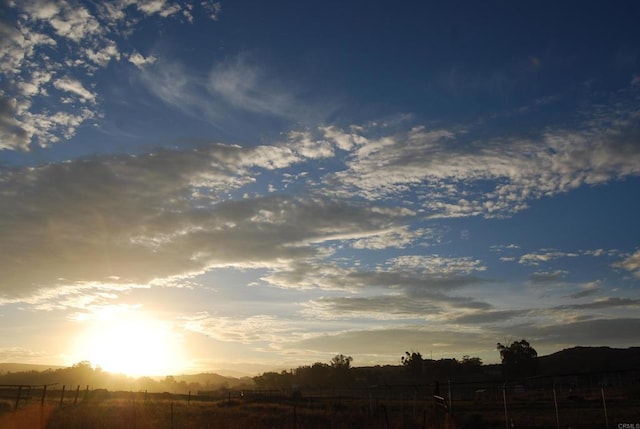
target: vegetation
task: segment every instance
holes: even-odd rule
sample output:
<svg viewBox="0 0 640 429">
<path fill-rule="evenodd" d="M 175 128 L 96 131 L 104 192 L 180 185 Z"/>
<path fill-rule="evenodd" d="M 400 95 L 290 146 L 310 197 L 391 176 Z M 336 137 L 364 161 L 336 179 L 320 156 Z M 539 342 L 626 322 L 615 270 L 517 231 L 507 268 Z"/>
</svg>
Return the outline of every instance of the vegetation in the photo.
<svg viewBox="0 0 640 429">
<path fill-rule="evenodd" d="M 59 388 L 63 385 L 69 388 L 76 386 L 107 389 L 113 391 L 121 390 L 130 391 L 166 392 L 182 394 L 193 393 L 203 390 L 210 390 L 226 388 L 246 388 L 252 386 L 254 382 L 249 378 L 240 379 L 231 377 L 225 377 L 215 374 L 203 374 L 179 376 L 166 376 L 161 378 L 143 377 L 135 378 L 120 374 L 114 374 L 104 371 L 99 367 L 93 367 L 89 361 L 82 361 L 68 368 L 48 369 L 44 371 L 31 371 L 9 372 L 0 375 L 0 385 L 55 385 Z"/>
<path fill-rule="evenodd" d="M 502 363 L 498 365 L 485 365 L 480 358 L 466 355 L 461 358 L 425 359 L 419 351 L 407 351 L 401 356 L 397 365 L 353 367 L 353 357 L 340 354 L 336 355 L 328 363 L 318 362 L 278 372 L 267 372 L 251 378 L 224 377 L 216 374 L 171 375 L 160 378 L 145 377 L 135 378 L 109 373 L 84 361 L 67 368 L 49 369 L 42 371 L 24 371 L 0 373 L 0 385 L 57 385 L 49 389 L 60 389 L 64 385 L 68 390 L 80 388 L 84 391 L 89 385 L 91 389 L 106 389 L 110 391 L 150 392 L 167 392 L 172 394 L 197 395 L 200 391 L 212 396 L 232 390 L 276 390 L 280 391 L 326 389 L 363 388 L 376 385 L 429 385 L 436 381 L 471 382 L 503 381 L 522 382 L 533 376 L 547 377 L 559 374 L 601 371 L 627 371 L 640 368 L 640 348 L 623 349 L 597 348 L 576 348 L 539 358 L 535 349 L 527 340 L 523 339 L 506 345 L 498 343 L 497 347 Z"/>
<path fill-rule="evenodd" d="M 513 378 L 530 376 L 535 374 L 538 367 L 537 352 L 525 338 L 519 341 L 515 341 L 508 345 L 497 343 L 497 350 L 499 351 L 502 363 L 503 373 L 506 379 L 513 379 Z"/>
<path fill-rule="evenodd" d="M 218 391 L 198 395 L 196 387 L 206 385 L 202 378 L 199 384 L 180 377 L 169 376 L 159 380 L 125 379 L 140 386 L 147 382 L 156 384 L 156 391 L 166 392 L 153 394 L 139 388 L 118 392 L 97 388 L 106 386 L 97 383 L 113 377 L 84 361 L 65 369 L 0 374 L 0 385 L 11 379 L 22 385 L 27 380 L 59 379 L 75 386 L 79 377 L 93 378 L 92 391 L 82 392 L 78 401 L 71 392 L 62 399 L 60 390 L 50 389 L 41 405 L 42 389 L 24 391 L 17 405 L 16 389 L 0 399 L 0 429 L 15 429 L 172 428 L 256 428 L 261 427 L 298 428 L 398 428 L 402 427 L 445 428 L 483 428 L 504 427 L 506 422 L 520 428 L 555 427 L 559 421 L 562 427 L 596 428 L 605 426 L 604 397 L 610 422 L 636 421 L 638 417 L 638 387 L 632 375 L 640 368 L 640 349 L 576 348 L 539 358 L 529 343 L 523 340 L 497 348 L 503 361 L 501 365 L 484 365 L 478 357 L 465 356 L 461 359 L 424 359 L 418 351 L 406 352 L 397 365 L 366 367 L 353 367 L 351 356 L 337 355 L 327 363 L 320 362 L 285 371 L 265 373 L 241 385 L 217 384 Z M 536 360 L 535 377 L 524 376 L 505 383 L 500 371 L 521 363 L 524 355 Z M 190 388 L 193 393 L 181 395 L 177 392 Z M 583 368 L 589 371 L 582 374 L 574 372 Z M 203 374 L 214 380 L 221 376 Z"/>
<path fill-rule="evenodd" d="M 253 380 L 258 389 L 273 389 L 278 390 L 289 389 L 293 387 L 306 389 L 311 388 L 333 388 L 343 386 L 348 386 L 353 380 L 351 368 L 352 357 L 339 354 L 334 357 L 329 364 L 317 362 L 310 366 L 302 366 L 290 371 L 274 372 L 267 372 L 259 376 L 254 377 Z"/>
<path fill-rule="evenodd" d="M 414 376 L 418 376 L 422 375 L 424 362 L 421 353 L 412 351 L 411 353 L 407 351 L 404 356 L 401 357 L 401 362 L 403 366 L 407 369 L 410 374 Z"/>
</svg>

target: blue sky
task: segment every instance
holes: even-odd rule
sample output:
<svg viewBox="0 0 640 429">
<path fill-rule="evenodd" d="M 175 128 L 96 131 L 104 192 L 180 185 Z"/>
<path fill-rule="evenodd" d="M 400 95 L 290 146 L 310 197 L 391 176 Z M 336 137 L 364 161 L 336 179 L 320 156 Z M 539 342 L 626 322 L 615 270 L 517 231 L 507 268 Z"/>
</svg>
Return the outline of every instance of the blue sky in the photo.
<svg viewBox="0 0 640 429">
<path fill-rule="evenodd" d="M 488 2 L 303 2 L 120 0 L 111 3 L 31 0 L 3 2 L 0 35 L 0 361 L 70 365 L 86 358 L 102 368 L 134 374 L 207 370 L 233 370 L 250 373 L 329 360 L 337 353 L 353 356 L 355 365 L 397 363 L 407 349 L 435 357 L 479 356 L 486 362 L 498 361 L 495 343 L 526 338 L 542 355 L 577 345 L 634 346 L 640 338 L 640 235 L 636 224 L 640 198 L 640 7 L 633 2 L 520 3 Z"/>
</svg>

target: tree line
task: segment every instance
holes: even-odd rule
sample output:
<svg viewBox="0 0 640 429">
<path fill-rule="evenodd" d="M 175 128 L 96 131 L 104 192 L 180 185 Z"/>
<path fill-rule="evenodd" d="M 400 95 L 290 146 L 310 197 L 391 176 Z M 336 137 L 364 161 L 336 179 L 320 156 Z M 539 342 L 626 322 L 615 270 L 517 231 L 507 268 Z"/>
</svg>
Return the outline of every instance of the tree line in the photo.
<svg viewBox="0 0 640 429">
<path fill-rule="evenodd" d="M 174 376 L 170 375 L 160 378 L 156 378 L 145 376 L 136 378 L 121 374 L 116 374 L 104 371 L 99 367 L 95 367 L 88 361 L 81 361 L 68 368 L 49 369 L 44 371 L 30 371 L 8 372 L 0 375 L 0 385 L 30 385 L 35 386 L 52 385 L 51 389 L 62 388 L 63 384 L 68 388 L 79 385 L 83 388 L 88 385 L 92 389 L 106 389 L 112 391 L 133 391 L 166 392 L 180 394 L 195 393 L 202 390 L 210 390 L 230 388 L 251 388 L 253 383 L 250 378 L 241 379 L 220 376 L 216 374 L 202 374 L 191 376 Z"/>
<path fill-rule="evenodd" d="M 380 366 L 365 368 L 352 367 L 353 358 L 342 354 L 337 355 L 328 363 L 317 362 L 313 364 L 279 372 L 267 372 L 252 378 L 257 389 L 279 390 L 298 389 L 314 389 L 350 387 L 356 384 L 364 386 L 385 383 L 430 383 L 434 381 L 481 374 L 485 370 L 481 358 L 466 355 L 460 360 L 453 358 L 444 358 L 437 360 L 425 359 L 419 351 L 407 351 L 400 358 L 400 366 Z M 507 380 L 534 375 L 537 369 L 537 351 L 523 338 L 506 345 L 497 342 L 497 347 L 501 360 L 501 374 Z"/>
<path fill-rule="evenodd" d="M 231 377 L 223 377 L 216 374 L 200 374 L 192 376 L 167 376 L 163 378 L 142 377 L 134 378 L 121 374 L 112 374 L 92 365 L 87 361 L 79 362 L 71 367 L 41 371 L 10 372 L 0 375 L 0 385 L 45 385 L 88 386 L 113 390 L 183 393 L 234 388 L 239 389 L 274 389 L 278 390 L 342 388 L 357 385 L 367 386 L 379 384 L 422 384 L 464 376 L 474 376 L 482 373 L 485 367 L 479 357 L 464 356 L 461 360 L 453 358 L 425 359 L 419 351 L 407 351 L 399 359 L 399 365 L 392 365 L 356 368 L 352 366 L 353 358 L 342 354 L 335 355 L 328 363 L 318 362 L 279 372 L 266 372 L 252 378 L 239 379 Z M 498 343 L 497 348 L 502 362 L 501 369 L 504 380 L 510 380 L 535 375 L 538 368 L 537 352 L 525 339 L 505 345 Z"/>
</svg>

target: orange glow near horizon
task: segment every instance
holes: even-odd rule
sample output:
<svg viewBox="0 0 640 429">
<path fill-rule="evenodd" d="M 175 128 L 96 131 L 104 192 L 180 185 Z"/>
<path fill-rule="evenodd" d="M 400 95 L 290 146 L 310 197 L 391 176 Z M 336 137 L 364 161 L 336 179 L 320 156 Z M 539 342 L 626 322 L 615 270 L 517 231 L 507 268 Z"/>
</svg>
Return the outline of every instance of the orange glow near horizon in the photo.
<svg viewBox="0 0 640 429">
<path fill-rule="evenodd" d="M 182 371 L 185 367 L 184 353 L 181 346 L 179 335 L 174 332 L 171 325 L 141 312 L 129 312 L 104 313 L 96 320 L 88 321 L 86 330 L 76 339 L 74 355 L 77 361 L 86 360 L 108 372 L 125 374 L 130 376 L 159 375 L 168 375 Z"/>
</svg>

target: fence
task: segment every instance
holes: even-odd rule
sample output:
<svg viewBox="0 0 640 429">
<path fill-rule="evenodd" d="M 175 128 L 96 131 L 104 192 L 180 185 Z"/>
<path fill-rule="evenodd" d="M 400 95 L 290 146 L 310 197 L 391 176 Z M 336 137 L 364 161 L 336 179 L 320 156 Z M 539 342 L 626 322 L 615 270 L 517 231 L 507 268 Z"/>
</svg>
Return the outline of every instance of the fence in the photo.
<svg viewBox="0 0 640 429">
<path fill-rule="evenodd" d="M 462 427 L 525 427 L 640 428 L 640 381 L 637 370 L 611 373 L 595 372 L 531 378 L 517 382 L 506 383 L 502 381 L 449 382 L 408 385 L 381 385 L 342 389 L 246 390 L 242 392 L 227 393 L 229 397 L 243 400 L 279 403 L 290 403 L 306 409 L 363 410 L 370 416 L 383 411 L 386 419 L 398 422 L 412 422 L 418 427 L 430 427 L 420 423 L 428 419 L 424 416 L 445 414 Z M 215 392 L 198 392 L 213 399 Z"/>
<path fill-rule="evenodd" d="M 290 414 L 289 422 L 302 422 L 302 416 L 311 413 L 330 415 L 356 415 L 374 425 L 368 427 L 437 427 L 446 428 L 477 427 L 532 428 L 536 427 L 627 428 L 640 428 L 640 383 L 635 372 L 620 374 L 571 374 L 559 377 L 539 377 L 517 382 L 505 383 L 500 381 L 452 382 L 406 385 L 386 385 L 364 386 L 340 389 L 312 389 L 234 390 L 228 389 L 180 395 L 167 393 L 89 391 L 89 385 L 83 389 L 78 385 L 70 387 L 55 385 L 0 385 L 0 397 L 15 410 L 24 404 L 49 404 L 74 414 L 82 408 L 65 407 L 81 403 L 87 399 L 127 399 L 126 404 L 137 404 L 141 407 L 158 406 L 167 408 L 172 429 L 179 420 L 178 410 L 191 409 L 191 418 L 196 413 L 222 406 L 241 413 L 253 406 L 276 406 Z M 89 408 L 98 403 L 92 400 L 86 403 Z M 174 418 L 174 403 L 177 408 Z"/>
<path fill-rule="evenodd" d="M 55 383 L 54 384 L 38 385 L 28 385 L 24 384 L 18 385 L 0 385 L 0 399 L 11 401 L 13 404 L 13 411 L 17 410 L 21 404 L 32 403 L 37 399 L 43 406 L 45 401 L 50 402 L 55 401 L 61 407 L 70 402 L 76 405 L 78 401 L 84 399 L 89 392 L 89 385 L 84 390 L 83 397 L 80 398 L 80 385 L 76 385 L 75 392 L 72 386 L 67 390 L 66 385 L 59 386 L 59 384 Z"/>
</svg>

